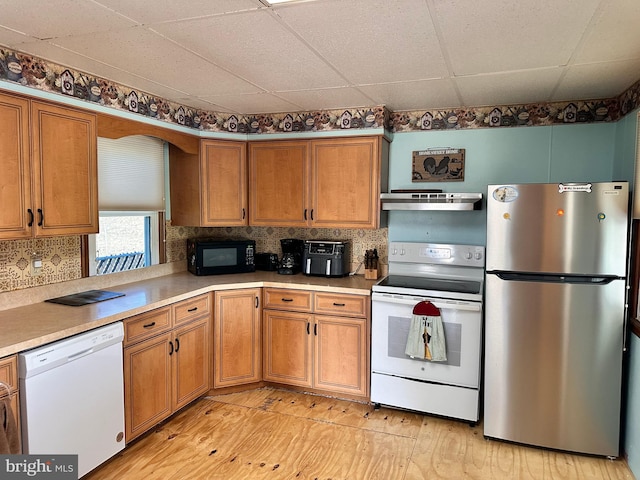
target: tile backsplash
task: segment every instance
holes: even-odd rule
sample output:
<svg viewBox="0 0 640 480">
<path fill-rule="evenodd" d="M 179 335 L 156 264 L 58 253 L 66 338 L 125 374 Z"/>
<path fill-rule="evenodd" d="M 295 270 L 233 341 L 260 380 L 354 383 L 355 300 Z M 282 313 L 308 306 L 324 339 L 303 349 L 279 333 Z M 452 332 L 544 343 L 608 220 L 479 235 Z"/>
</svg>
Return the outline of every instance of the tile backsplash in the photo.
<svg viewBox="0 0 640 480">
<path fill-rule="evenodd" d="M 61 282 L 81 278 L 81 265 L 80 236 L 63 236 L 22 240 L 0 241 L 0 292 L 11 291 Z M 42 267 L 36 276 L 32 271 L 32 257 L 34 253 L 42 258 Z"/>
<path fill-rule="evenodd" d="M 347 240 L 351 242 L 351 271 L 355 271 L 362 261 L 366 250 L 377 248 L 380 259 L 380 274 L 386 274 L 388 228 L 373 230 L 349 229 L 328 229 L 273 227 L 236 227 L 206 228 L 173 226 L 167 221 L 166 228 L 166 244 L 167 262 L 186 262 L 186 239 L 194 237 L 229 238 L 249 238 L 255 240 L 257 252 L 271 252 L 281 255 L 280 239 L 289 238 L 324 240 Z M 0 292 L 13 291 L 78 279 L 82 277 L 81 258 L 81 236 L 68 236 L 18 240 L 0 241 Z M 32 270 L 32 257 L 34 253 L 42 258 L 42 268 L 36 276 Z M 364 273 L 362 266 L 358 273 Z"/>
<path fill-rule="evenodd" d="M 383 228 L 374 230 L 354 229 L 300 228 L 286 227 L 234 227 L 208 228 L 167 226 L 167 258 L 173 261 L 186 261 L 186 252 L 185 245 L 186 239 L 207 237 L 214 238 L 244 238 L 256 240 L 256 250 L 260 253 L 275 253 L 281 256 L 280 239 L 291 238 L 306 240 L 345 240 L 351 242 L 351 271 L 355 271 L 363 260 L 367 249 L 377 249 L 381 266 L 381 273 L 386 273 L 388 228 Z M 358 273 L 364 274 L 363 266 Z"/>
</svg>

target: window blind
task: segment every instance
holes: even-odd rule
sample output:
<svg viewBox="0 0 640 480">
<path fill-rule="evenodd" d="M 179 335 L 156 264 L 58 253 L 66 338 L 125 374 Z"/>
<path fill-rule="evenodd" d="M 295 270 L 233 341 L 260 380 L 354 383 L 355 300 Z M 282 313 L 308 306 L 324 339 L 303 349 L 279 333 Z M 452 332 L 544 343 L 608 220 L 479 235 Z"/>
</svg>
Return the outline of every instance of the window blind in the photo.
<svg viewBox="0 0 640 480">
<path fill-rule="evenodd" d="M 164 192 L 164 146 L 162 140 L 148 136 L 134 135 L 118 139 L 98 138 L 98 186 L 99 210 L 130 211 L 161 211 L 165 209 Z"/>
</svg>

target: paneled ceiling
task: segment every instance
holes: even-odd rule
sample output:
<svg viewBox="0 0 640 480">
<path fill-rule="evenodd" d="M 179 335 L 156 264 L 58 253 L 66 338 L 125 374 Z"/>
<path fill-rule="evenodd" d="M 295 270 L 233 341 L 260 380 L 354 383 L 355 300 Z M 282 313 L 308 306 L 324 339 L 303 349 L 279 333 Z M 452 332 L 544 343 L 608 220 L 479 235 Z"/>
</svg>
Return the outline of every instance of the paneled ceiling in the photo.
<svg viewBox="0 0 640 480">
<path fill-rule="evenodd" d="M 383 105 L 394 111 L 614 98 L 640 79 L 640 0 L 303 0 L 273 6 L 264 0 L 0 0 L 0 45 L 195 108 L 239 114 L 291 112 Z"/>
</svg>

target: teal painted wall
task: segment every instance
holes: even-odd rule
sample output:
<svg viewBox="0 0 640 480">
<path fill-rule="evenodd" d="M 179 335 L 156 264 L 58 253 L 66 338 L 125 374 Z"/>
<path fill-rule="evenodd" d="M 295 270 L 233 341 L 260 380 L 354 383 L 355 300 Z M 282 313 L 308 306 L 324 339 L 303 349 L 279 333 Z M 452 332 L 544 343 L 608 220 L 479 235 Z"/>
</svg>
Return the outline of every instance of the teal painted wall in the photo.
<svg viewBox="0 0 640 480">
<path fill-rule="evenodd" d="M 631 333 L 629 343 L 629 359 L 627 373 L 627 387 L 626 410 L 624 418 L 624 428 L 625 432 L 623 445 L 628 459 L 628 464 L 636 478 L 640 478 L 640 339 Z M 638 110 L 626 116 L 617 123 L 614 163 L 614 172 L 621 177 L 628 178 L 633 178 L 636 153 L 636 140 L 638 119 Z M 635 312 L 632 312 L 630 316 L 634 316 Z M 636 289 L 639 286 L 631 286 Z"/>
<path fill-rule="evenodd" d="M 627 454 L 628 464 L 636 478 L 640 478 L 640 339 L 634 335 L 631 335 L 630 346 L 630 353 L 627 404 L 625 422 L 625 431 L 624 448 Z"/>
<path fill-rule="evenodd" d="M 448 192 L 479 192 L 486 195 L 488 184 L 548 182 L 574 182 L 627 180 L 628 169 L 624 163 L 622 153 L 616 158 L 617 123 L 604 123 L 599 124 L 442 131 L 399 133 L 394 135 L 390 148 L 390 189 L 407 188 L 436 188 Z M 421 212 L 389 211 L 389 240 L 474 244 L 485 245 L 486 239 L 484 200 L 482 210 L 463 212 Z M 421 182 L 413 183 L 411 179 L 412 151 L 439 147 L 465 148 L 465 180 L 461 182 Z"/>
<path fill-rule="evenodd" d="M 636 152 L 637 111 L 629 114 L 617 123 L 555 126 L 401 133 L 394 135 L 390 148 L 390 189 L 403 188 L 437 188 L 447 192 L 479 192 L 486 195 L 488 184 L 547 182 L 589 182 L 620 180 L 633 182 Z M 484 201 L 481 210 L 466 212 L 417 212 L 389 211 L 389 240 L 397 241 L 447 242 L 486 245 L 486 206 Z M 465 148 L 465 180 L 461 182 L 437 183 L 412 183 L 411 178 L 412 151 L 439 147 Z M 636 478 L 640 479 L 640 338 L 631 335 L 629 343 L 630 348 L 627 405 L 624 420 L 625 435 L 623 445 L 630 467 Z"/>
</svg>

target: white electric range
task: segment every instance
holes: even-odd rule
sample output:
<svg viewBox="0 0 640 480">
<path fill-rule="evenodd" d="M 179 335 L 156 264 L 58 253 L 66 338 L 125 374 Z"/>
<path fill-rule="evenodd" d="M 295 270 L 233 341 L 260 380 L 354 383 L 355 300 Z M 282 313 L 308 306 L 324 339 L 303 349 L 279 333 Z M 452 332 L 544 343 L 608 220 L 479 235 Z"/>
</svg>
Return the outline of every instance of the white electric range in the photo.
<svg viewBox="0 0 640 480">
<path fill-rule="evenodd" d="M 389 247 L 389 275 L 372 287 L 371 398 L 373 403 L 461 419 L 474 423 L 479 420 L 483 313 L 484 247 L 479 246 L 403 242 L 390 242 Z M 447 361 L 438 362 L 407 356 L 405 352 L 414 307 L 421 302 L 430 302 L 439 310 L 444 330 Z"/>
</svg>

